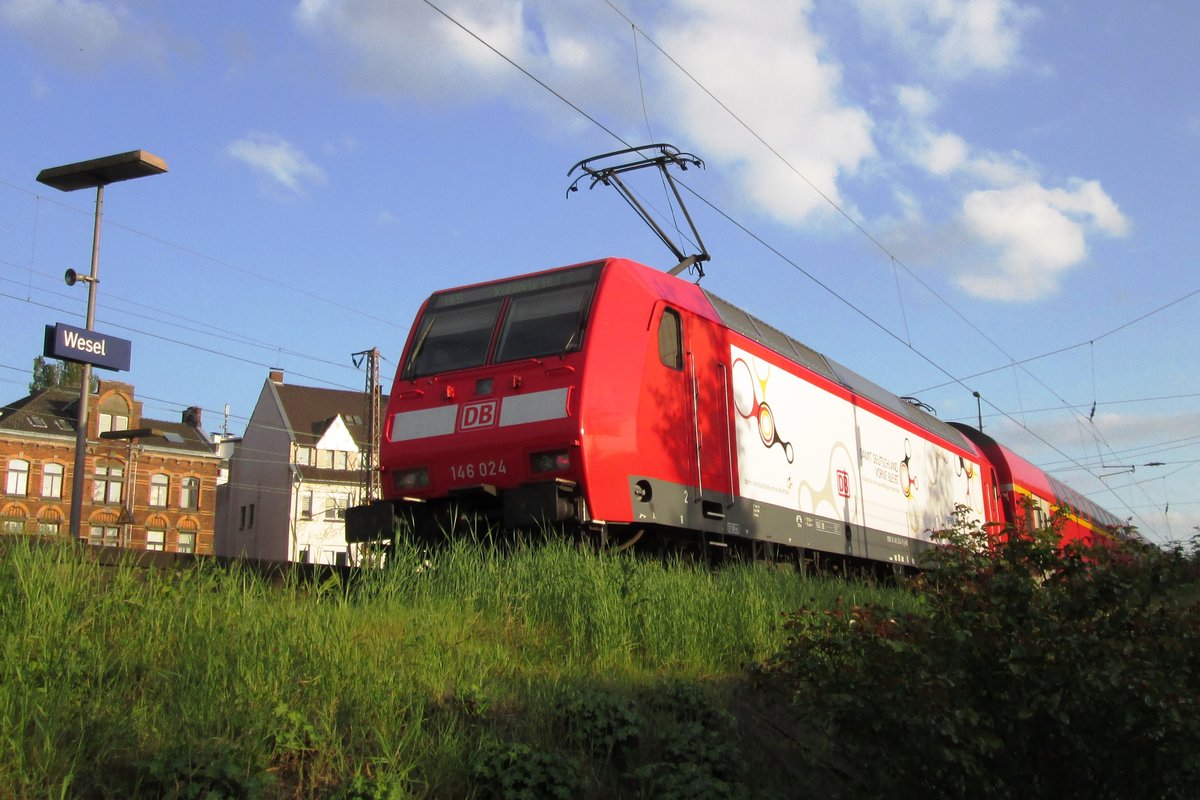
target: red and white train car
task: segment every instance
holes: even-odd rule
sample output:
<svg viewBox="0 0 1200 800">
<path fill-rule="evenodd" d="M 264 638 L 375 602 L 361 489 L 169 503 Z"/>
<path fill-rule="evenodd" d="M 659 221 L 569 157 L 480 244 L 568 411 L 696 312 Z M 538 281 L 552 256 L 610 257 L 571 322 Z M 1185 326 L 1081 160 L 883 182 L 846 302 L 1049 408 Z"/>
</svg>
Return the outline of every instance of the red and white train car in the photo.
<svg viewBox="0 0 1200 800">
<path fill-rule="evenodd" d="M 409 336 L 391 391 L 380 448 L 382 502 L 349 510 L 347 536 L 352 542 L 390 537 L 397 517 L 411 520 L 416 533 L 441 538 L 461 514 L 479 515 L 511 527 L 564 522 L 603 536 L 636 536 L 643 531 L 695 544 L 769 549 L 783 547 L 911 565 L 935 531 L 951 525 L 957 506 L 966 506 L 979 521 L 1010 520 L 1013 486 L 1058 503 L 1041 473 L 985 437 L 976 440 L 693 284 L 634 262 L 615 258 L 434 293 L 423 306 Z M 997 473 L 997 452 L 1010 457 Z"/>
</svg>

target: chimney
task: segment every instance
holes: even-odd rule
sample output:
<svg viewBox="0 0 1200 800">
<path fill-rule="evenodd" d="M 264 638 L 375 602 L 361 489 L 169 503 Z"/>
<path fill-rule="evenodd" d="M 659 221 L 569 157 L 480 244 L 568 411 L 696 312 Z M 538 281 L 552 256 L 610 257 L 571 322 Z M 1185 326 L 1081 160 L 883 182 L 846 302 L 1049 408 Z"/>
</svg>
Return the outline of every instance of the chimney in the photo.
<svg viewBox="0 0 1200 800">
<path fill-rule="evenodd" d="M 272 369 L 269 373 L 269 379 L 272 383 L 283 384 L 284 380 L 284 374 L 282 369 Z"/>
<path fill-rule="evenodd" d="M 185 409 L 182 414 L 182 422 L 197 429 L 201 429 L 202 408 L 193 406 Z"/>
</svg>

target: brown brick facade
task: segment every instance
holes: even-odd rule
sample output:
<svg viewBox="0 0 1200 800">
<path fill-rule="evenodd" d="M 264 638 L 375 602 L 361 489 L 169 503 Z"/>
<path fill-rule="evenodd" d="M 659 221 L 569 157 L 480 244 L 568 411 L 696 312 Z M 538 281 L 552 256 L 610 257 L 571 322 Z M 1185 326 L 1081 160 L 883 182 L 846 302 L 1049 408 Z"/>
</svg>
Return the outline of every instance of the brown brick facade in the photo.
<svg viewBox="0 0 1200 800">
<path fill-rule="evenodd" d="M 80 538 L 98 544 L 179 552 L 212 553 L 220 462 L 198 425 L 198 409 L 183 412 L 189 422 L 167 422 L 143 419 L 131 385 L 115 381 L 99 381 L 99 389 L 89 404 L 88 438 Z M 0 526 L 5 534 L 68 536 L 73 482 L 77 390 L 50 389 L 8 405 L 0 416 Z M 158 433 L 137 438 L 108 440 L 99 438 L 102 425 L 119 432 L 151 427 L 157 432 L 168 432 L 182 441 L 169 442 Z"/>
</svg>

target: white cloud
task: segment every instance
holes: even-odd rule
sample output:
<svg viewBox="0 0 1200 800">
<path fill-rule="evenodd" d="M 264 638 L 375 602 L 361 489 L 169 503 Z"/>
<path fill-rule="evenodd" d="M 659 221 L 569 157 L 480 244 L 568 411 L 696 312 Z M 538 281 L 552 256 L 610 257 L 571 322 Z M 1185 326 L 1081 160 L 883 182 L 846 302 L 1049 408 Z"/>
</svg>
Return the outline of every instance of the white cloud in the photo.
<svg viewBox="0 0 1200 800">
<path fill-rule="evenodd" d="M 968 234 L 994 250 L 997 270 L 974 271 L 958 276 L 959 285 L 973 295 L 1001 300 L 1032 299 L 1055 291 L 1064 273 L 1085 260 L 1087 255 L 1086 236 L 1091 233 L 1118 237 L 1126 232 L 1128 222 L 1096 181 L 1075 181 L 1071 183 L 1071 189 L 1048 189 L 1035 183 L 1027 183 L 1007 188 L 973 191 L 964 198 L 960 223 Z"/>
<path fill-rule="evenodd" d="M 91 71 L 117 61 L 133 60 L 160 63 L 165 61 L 167 43 L 159 32 L 132 15 L 124 3 L 99 0 L 3 0 L 0 4 L 0 24 L 15 31 L 36 47 L 52 55 L 60 65 L 75 71 Z"/>
<path fill-rule="evenodd" d="M 225 149 L 228 155 L 252 168 L 257 172 L 271 181 L 272 185 L 280 187 L 295 195 L 303 195 L 307 184 L 323 184 L 326 179 L 324 171 L 314 163 L 295 145 L 275 134 L 256 132 L 233 142 Z"/>
<path fill-rule="evenodd" d="M 640 60 L 635 58 L 631 30 L 606 6 L 531 0 L 460 0 L 444 5 L 448 13 L 509 58 L 615 129 L 636 132 L 644 128 L 638 81 L 642 79 L 656 138 L 674 141 L 736 176 L 738 196 L 782 221 L 797 222 L 828 207 L 824 200 L 682 73 L 642 39 Z M 810 0 L 792 0 L 738 5 L 718 0 L 674 0 L 669 4 L 644 6 L 639 13 L 655 40 L 829 198 L 840 202 L 839 181 L 875 153 L 868 113 L 840 99 L 841 71 L 809 27 Z M 397 4 L 388 0 L 302 0 L 293 15 L 301 29 L 332 51 L 357 87 L 385 98 L 464 103 L 500 96 L 517 105 L 546 108 L 548 94 L 477 40 L 423 4 Z"/>
<path fill-rule="evenodd" d="M 723 0 L 681 0 L 639 5 L 630 15 L 677 64 L 644 41 L 635 56 L 631 29 L 606 6 L 535 0 L 454 0 L 443 5 L 447 13 L 493 47 L 613 129 L 626 132 L 643 130 L 642 90 L 657 139 L 674 142 L 700 156 L 734 187 L 729 197 L 784 224 L 806 224 L 832 213 L 830 202 L 861 218 L 845 188 L 848 177 L 897 178 L 903 161 L 919 168 L 920 188 L 891 184 L 886 195 L 910 200 L 900 205 L 906 241 L 954 272 L 963 290 L 995 299 L 1033 299 L 1055 290 L 1067 272 L 1086 262 L 1089 237 L 1122 235 L 1128 222 L 1097 181 L 1072 180 L 1063 188 L 1046 187 L 1031 161 L 1019 153 L 981 152 L 962 136 L 937 126 L 942 97 L 911 81 L 898 86 L 892 107 L 872 106 L 884 124 L 848 98 L 839 57 L 813 29 L 813 0 L 776 0 L 737 5 Z M 465 104 L 497 99 L 522 109 L 553 109 L 554 126 L 583 124 L 502 57 L 428 6 L 379 0 L 300 0 L 293 14 L 298 27 L 331 53 L 333 61 L 359 89 L 388 100 Z M 1022 31 L 1037 14 L 1010 0 L 858 0 L 864 20 L 915 53 L 933 54 L 941 76 L 958 80 L 1011 69 L 1019 60 Z M 879 159 L 875 132 L 885 131 L 891 151 Z M 294 187 L 303 176 L 276 179 Z"/>
<path fill-rule="evenodd" d="M 917 63 L 932 65 L 942 78 L 960 80 L 976 72 L 998 73 L 1006 71 L 1019 62 L 1022 30 L 1039 15 L 1035 9 L 1021 6 L 1012 0 L 858 0 L 858 9 L 865 25 L 871 30 L 885 37 Z"/>
<path fill-rule="evenodd" d="M 810 3 L 731 4 L 717 0 L 692 0 L 678 4 L 680 12 L 663 19 L 657 32 L 658 42 L 684 62 L 691 75 L 732 110 L 753 131 L 752 135 L 676 69 L 667 69 L 662 76 L 669 87 L 677 125 L 709 159 L 736 172 L 742 193 L 766 213 L 783 222 L 799 223 L 815 212 L 829 210 L 829 206 L 808 182 L 835 203 L 846 204 L 839 190 L 839 178 L 856 171 L 875 152 L 870 115 L 840 98 L 842 73 L 810 26 Z M 773 155 L 754 135 L 760 137 L 780 155 Z M 800 178 L 780 160 L 781 156 L 805 178 Z"/>
<path fill-rule="evenodd" d="M 1098 181 L 1068 180 L 1066 188 L 1046 187 L 1035 166 L 1022 154 L 973 153 L 969 143 L 957 134 L 940 130 L 931 119 L 939 104 L 932 92 L 922 86 L 902 85 L 894 91 L 900 115 L 889 129 L 889 141 L 896 153 L 934 180 L 934 192 L 958 206 L 956 216 L 931 225 L 909 213 L 888 238 L 897 244 L 953 271 L 957 285 L 974 296 L 1003 301 L 1034 301 L 1057 291 L 1065 274 L 1087 262 L 1089 238 L 1124 236 L 1130 223 Z"/>
</svg>

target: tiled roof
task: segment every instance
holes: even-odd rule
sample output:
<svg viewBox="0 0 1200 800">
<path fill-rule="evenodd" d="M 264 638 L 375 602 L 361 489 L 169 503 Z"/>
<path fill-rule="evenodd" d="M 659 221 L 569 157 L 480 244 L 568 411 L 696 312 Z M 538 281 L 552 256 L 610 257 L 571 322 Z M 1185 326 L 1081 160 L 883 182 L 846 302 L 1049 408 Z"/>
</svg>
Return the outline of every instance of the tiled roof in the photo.
<svg viewBox="0 0 1200 800">
<path fill-rule="evenodd" d="M 37 392 L 8 404 L 0 412 L 0 431 L 6 431 L 62 437 L 74 441 L 76 434 L 77 405 L 79 396 L 78 389 L 66 389 L 55 387 Z M 145 442 L 156 447 L 200 455 L 214 455 L 213 447 L 196 427 L 182 422 L 174 422 L 141 417 L 135 428 L 153 428 L 178 435 L 183 441 L 179 443 L 173 443 L 160 438 Z"/>
<path fill-rule="evenodd" d="M 336 416 L 341 415 L 356 444 L 364 447 L 366 442 L 369 410 L 366 392 L 361 392 L 275 383 L 274 386 L 297 444 L 312 446 L 316 444 Z M 386 407 L 387 396 L 381 398 L 381 408 Z"/>
<path fill-rule="evenodd" d="M 34 393 L 6 405 L 0 413 L 0 430 L 62 436 L 74 438 L 79 394 L 78 389 L 51 388 Z"/>
</svg>

